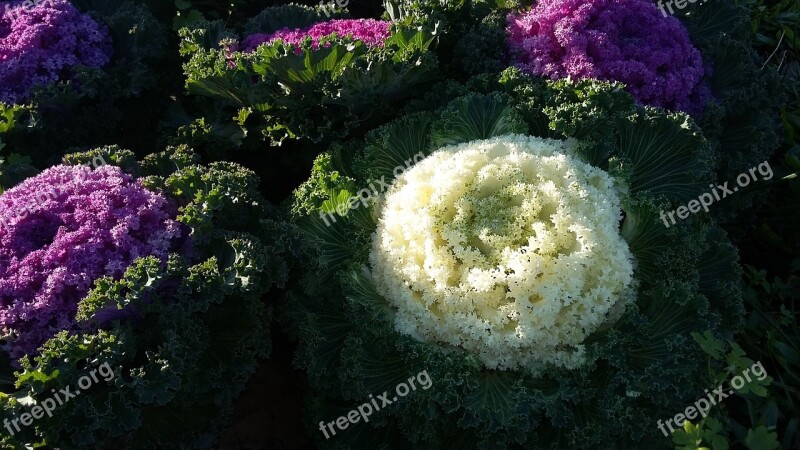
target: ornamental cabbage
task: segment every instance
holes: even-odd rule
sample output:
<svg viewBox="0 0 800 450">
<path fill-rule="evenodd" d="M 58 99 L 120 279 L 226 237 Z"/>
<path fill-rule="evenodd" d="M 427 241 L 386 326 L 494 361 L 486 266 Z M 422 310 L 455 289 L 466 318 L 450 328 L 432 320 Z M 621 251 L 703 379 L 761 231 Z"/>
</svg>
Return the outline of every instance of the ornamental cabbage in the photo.
<svg viewBox="0 0 800 450">
<path fill-rule="evenodd" d="M 708 88 L 703 82 L 704 66 L 700 52 L 693 46 L 686 28 L 675 17 L 665 17 L 650 0 L 600 0 L 588 2 L 583 0 L 543 0 L 529 11 L 510 15 L 508 19 L 509 45 L 516 65 L 527 73 L 549 77 L 555 79 L 570 77 L 579 79 L 588 78 L 623 82 L 630 93 L 643 104 L 696 114 L 701 113 L 709 95 Z"/>
<path fill-rule="evenodd" d="M 53 82 L 71 80 L 76 66 L 101 67 L 109 62 L 112 51 L 108 29 L 77 9 L 67 0 L 50 0 L 29 8 L 20 1 L 0 2 L 0 78 L 0 102 L 21 103 L 28 99 L 34 87 L 42 87 Z"/>
<path fill-rule="evenodd" d="M 180 228 L 174 220 L 174 206 L 162 195 L 149 191 L 117 167 L 103 166 L 93 171 L 89 167 L 60 165 L 51 168 L 0 195 L 0 334 L 5 342 L 4 348 L 14 359 L 35 354 L 36 349 L 59 330 L 72 329 L 74 316 L 80 299 L 86 295 L 96 280 L 104 275 L 119 279 L 136 258 L 153 256 L 165 263 L 172 241 L 180 237 Z"/>
<path fill-rule="evenodd" d="M 109 147 L 65 157 L 64 164 L 40 175 L 54 178 L 80 169 L 67 166 L 84 163 L 101 156 L 112 165 L 86 181 L 74 180 L 73 197 L 60 196 L 65 206 L 46 205 L 50 215 L 37 212 L 14 222 L 18 254 L 12 256 L 32 263 L 45 254 L 47 265 L 30 264 L 25 271 L 37 280 L 53 278 L 64 286 L 62 298 L 78 302 L 72 327 L 64 328 L 39 347 L 36 355 L 19 359 L 20 370 L 13 374 L 0 363 L 0 378 L 14 380 L 14 386 L 0 385 L 0 421 L 10 421 L 51 398 L 54 390 L 75 387 L 91 370 L 107 365 L 114 373 L 107 381 L 101 380 L 60 406 L 57 411 L 12 434 L 0 433 L 1 448 L 97 448 L 113 443 L 123 448 L 209 448 L 224 427 L 234 401 L 261 360 L 270 353 L 270 310 L 261 298 L 273 284 L 284 283 L 287 271 L 280 244 L 273 236 L 280 234 L 281 226 L 269 219 L 270 209 L 258 191 L 259 179 L 250 171 L 230 162 L 201 165 L 196 155 L 184 148 L 173 148 L 137 161 L 132 152 Z M 101 257 L 115 257 L 115 263 L 99 267 L 85 252 L 93 249 Z M 41 184 L 39 177 L 8 192 L 18 196 Z M 55 234 L 59 247 L 39 249 L 47 232 Z M 182 239 L 167 249 L 165 241 L 180 229 Z M 78 273 L 76 263 L 85 260 L 92 272 Z M 49 273 L 76 274 L 63 282 Z M 32 222 L 48 225 L 37 236 Z M 64 246 L 70 236 L 78 252 Z M 53 226 L 57 218 L 65 222 L 57 231 Z M 177 209 L 165 208 L 168 201 Z"/>
<path fill-rule="evenodd" d="M 8 92 L 26 91 L 24 98 L 14 93 L 14 101 L 25 101 L 25 111 L 18 119 L 18 126 L 2 138 L 6 151 L 24 154 L 36 168 L 47 168 L 62 158 L 64 148 L 92 148 L 122 138 L 126 146 L 151 149 L 156 138 L 152 133 L 128 132 L 120 134 L 119 130 L 135 126 L 155 130 L 164 110 L 162 100 L 181 77 L 176 73 L 162 69 L 174 63 L 166 60 L 168 44 L 167 26 L 156 19 L 145 2 L 119 1 L 47 0 L 30 9 L 30 1 L 9 3 L 0 1 L 4 16 L 16 31 L 0 23 L 0 99 L 4 88 L 10 87 Z M 3 62 L 4 52 L 8 52 L 11 59 Z"/>
<path fill-rule="evenodd" d="M 574 368 L 584 362 L 583 340 L 605 322 L 613 311 L 621 311 L 630 298 L 633 265 L 632 256 L 618 230 L 621 210 L 619 196 L 608 174 L 579 160 L 574 156 L 574 143 L 511 135 L 442 148 L 396 179 L 381 208 L 370 259 L 376 290 L 397 309 L 396 327 L 406 334 L 461 347 L 476 354 L 490 368 L 540 367 L 545 363 Z"/>
<path fill-rule="evenodd" d="M 369 47 L 382 46 L 385 40 L 390 36 L 390 22 L 369 19 L 336 19 L 317 23 L 305 29 L 293 29 L 284 28 L 270 34 L 259 33 L 246 37 L 241 44 L 243 52 L 251 52 L 264 43 L 271 43 L 278 39 L 282 40 L 285 44 L 298 45 L 307 37 L 312 38 L 312 47 L 317 48 L 321 38 L 336 35 L 362 41 Z"/>
<path fill-rule="evenodd" d="M 561 75 L 535 72 L 547 79 L 579 79 L 583 73 L 593 72 L 592 78 L 622 83 L 619 87 L 633 94 L 639 104 L 661 106 L 669 110 L 690 112 L 714 152 L 713 168 L 721 181 L 730 180 L 771 157 L 780 143 L 780 111 L 784 99 L 791 94 L 774 67 L 752 49 L 753 32 L 750 7 L 731 0 L 709 0 L 684 3 L 684 8 L 675 8 L 673 17 L 667 17 L 651 2 L 644 0 L 607 1 L 543 0 L 532 9 L 518 11 L 518 2 L 443 2 L 436 0 L 390 0 L 389 16 L 411 23 L 439 22 L 444 31 L 435 50 L 446 79 L 465 83 L 486 80 L 469 79 L 472 74 L 495 73 L 511 64 L 528 71 L 538 64 L 545 70 L 559 71 Z M 585 109 L 582 102 L 599 105 L 599 100 L 579 97 L 570 107 L 552 105 L 563 116 L 571 115 L 595 135 L 593 139 L 605 139 L 595 123 L 608 123 L 607 119 Z M 720 204 L 713 212 L 722 223 L 729 221 L 739 212 L 759 202 L 764 190 L 748 189 Z M 428 91 L 430 97 L 444 93 L 452 86 L 444 84 Z"/>
<path fill-rule="evenodd" d="M 712 180 L 713 151 L 689 115 L 640 106 L 618 84 L 589 80 L 545 81 L 508 69 L 498 78 L 484 77 L 464 88 L 432 93 L 444 101 L 439 109 L 408 114 L 357 139 L 335 145 L 316 160 L 311 178 L 296 191 L 293 219 L 305 235 L 304 282 L 288 294 L 286 325 L 299 341 L 296 361 L 308 371 L 312 389 L 308 421 L 322 444 L 316 423 L 345 415 L 371 393 L 385 391 L 425 369 L 436 387 L 396 400 L 366 422 L 323 443 L 331 448 L 374 448 L 377 443 L 392 442 L 398 447 L 465 448 L 600 448 L 664 446 L 670 444 L 654 423 L 681 410 L 711 383 L 706 370 L 695 363 L 705 356 L 689 335 L 706 331 L 728 341 L 742 318 L 741 273 L 736 252 L 723 231 L 706 215 L 693 216 L 667 229 L 658 214 L 698 195 Z M 389 188 L 367 198 L 365 207 L 349 208 L 357 191 L 377 183 Z M 406 170 L 407 162 L 420 152 L 428 156 Z M 347 213 L 333 222 L 325 215 L 333 210 Z"/>
<path fill-rule="evenodd" d="M 214 151 L 247 148 L 260 151 L 264 142 L 277 146 L 287 141 L 299 141 L 305 144 L 325 142 L 344 137 L 364 124 L 379 123 L 396 110 L 397 106 L 421 92 L 426 83 L 438 77 L 436 57 L 428 50 L 437 35 L 435 26 L 400 25 L 382 21 L 325 19 L 320 11 L 295 5 L 267 8 L 246 25 L 247 37 L 240 43 L 234 32 L 224 28 L 221 21 L 200 23 L 181 30 L 182 54 L 190 57 L 184 65 L 187 89 L 193 94 L 201 116 L 179 129 L 181 145 L 209 144 Z"/>
</svg>

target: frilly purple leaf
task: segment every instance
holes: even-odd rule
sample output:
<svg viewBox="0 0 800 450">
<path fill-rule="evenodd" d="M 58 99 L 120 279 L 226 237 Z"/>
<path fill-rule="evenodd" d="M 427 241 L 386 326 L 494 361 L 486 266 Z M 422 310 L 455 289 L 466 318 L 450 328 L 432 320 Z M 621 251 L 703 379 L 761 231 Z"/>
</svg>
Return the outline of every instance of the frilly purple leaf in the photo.
<svg viewBox="0 0 800 450">
<path fill-rule="evenodd" d="M 0 102 L 17 103 L 26 101 L 35 87 L 70 79 L 76 66 L 101 67 L 109 62 L 112 51 L 108 30 L 96 22 L 88 15 L 82 13 L 66 0 L 48 0 L 36 6 L 23 6 L 23 2 L 0 2 Z"/>
<path fill-rule="evenodd" d="M 624 83 L 628 92 L 643 104 L 696 114 L 701 113 L 709 95 L 709 88 L 702 82 L 705 70 L 700 52 L 693 46 L 685 27 L 674 17 L 665 17 L 658 8 L 648 0 L 542 0 L 531 11 L 509 15 L 507 23 L 510 49 L 516 66 L 527 73 L 557 79 L 569 77 L 580 79 L 591 78 Z"/>
<path fill-rule="evenodd" d="M 354 39 L 360 40 L 370 47 L 382 46 L 384 42 L 390 35 L 390 22 L 371 19 L 336 19 L 317 23 L 308 28 L 291 30 L 286 27 L 271 34 L 256 34 L 246 37 L 241 44 L 241 51 L 248 53 L 253 51 L 261 44 L 281 39 L 285 44 L 298 45 L 306 37 L 312 37 L 312 44 L 316 49 L 321 38 L 336 34 L 341 37 L 350 36 Z"/>
<path fill-rule="evenodd" d="M 119 278 L 137 257 L 154 256 L 165 262 L 171 249 L 179 239 L 182 228 L 175 220 L 176 208 L 164 195 L 149 191 L 133 178 L 114 166 L 102 166 L 94 171 L 88 167 L 59 165 L 29 179 L 0 195 L 0 335 L 7 338 L 5 348 L 13 359 L 34 352 L 39 345 L 60 330 L 72 327 L 78 304 L 102 275 Z"/>
</svg>

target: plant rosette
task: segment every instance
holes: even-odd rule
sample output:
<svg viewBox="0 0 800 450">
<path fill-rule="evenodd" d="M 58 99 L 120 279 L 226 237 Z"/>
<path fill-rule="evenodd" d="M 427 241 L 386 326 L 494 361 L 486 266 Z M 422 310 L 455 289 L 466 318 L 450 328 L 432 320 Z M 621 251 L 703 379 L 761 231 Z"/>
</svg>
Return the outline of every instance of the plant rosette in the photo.
<svg viewBox="0 0 800 450">
<path fill-rule="evenodd" d="M 89 167 L 61 165 L 49 169 L 13 187 L 0 196 L 0 259 L 3 263 L 0 278 L 0 334 L 4 342 L 2 347 L 13 359 L 35 354 L 38 347 L 60 330 L 70 328 L 80 299 L 85 296 L 96 279 L 105 276 L 119 278 L 138 256 L 153 256 L 164 263 L 173 243 L 180 238 L 180 226 L 170 218 L 175 216 L 174 208 L 166 198 L 145 189 L 115 166 L 103 166 L 93 171 Z"/>
<path fill-rule="evenodd" d="M 703 84 L 704 68 L 700 52 L 692 46 L 688 31 L 676 18 L 663 16 L 654 4 L 646 0 L 635 0 L 582 2 L 578 0 L 548 0 L 539 3 L 529 11 L 508 17 L 509 44 L 516 65 L 527 73 L 558 79 L 569 77 L 580 79 L 591 78 L 625 83 L 626 89 L 642 104 L 689 112 L 700 115 L 708 99 L 708 87 Z"/>
<path fill-rule="evenodd" d="M 601 108 L 616 137 L 603 144 L 574 138 L 582 124 L 567 112 L 546 108 L 534 112 L 545 117 L 544 128 L 529 106 L 500 91 L 466 94 L 435 112 L 412 113 L 369 133 L 366 140 L 338 146 L 319 157 L 309 180 L 297 190 L 293 213 L 307 240 L 307 272 L 302 291 L 293 290 L 286 324 L 300 341 L 297 360 L 308 370 L 313 389 L 308 428 L 317 430 L 319 421 L 344 416 L 371 393 L 386 391 L 424 369 L 429 373 L 434 387 L 393 401 L 363 423 L 324 442 L 336 448 L 360 448 L 380 441 L 411 447 L 422 443 L 437 448 L 596 448 L 622 441 L 638 445 L 669 446 L 655 424 L 708 387 L 705 371 L 695 367 L 703 352 L 688 335 L 707 330 L 729 340 L 742 315 L 739 258 L 722 230 L 706 217 L 696 217 L 668 229 L 659 220 L 659 210 L 701 190 L 712 178 L 707 161 L 712 150 L 688 116 L 639 106 L 615 84 L 544 82 L 505 74 L 501 87 L 512 92 L 525 86 L 553 102 L 597 90 L 597 105 L 582 105 L 593 113 Z M 348 207 L 356 191 L 373 181 L 391 186 L 381 194 L 370 198 L 367 207 Z M 348 211 L 335 221 L 323 220 L 330 212 Z M 555 132 L 572 119 L 573 133 Z"/>
<path fill-rule="evenodd" d="M 513 64 L 527 73 L 553 79 L 596 79 L 621 83 L 641 104 L 662 107 L 671 111 L 686 111 L 695 118 L 716 154 L 716 171 L 723 180 L 731 180 L 748 169 L 770 158 L 779 145 L 778 112 L 786 96 L 776 70 L 766 67 L 751 47 L 750 10 L 726 0 L 690 3 L 672 15 L 667 15 L 653 2 L 645 0 L 603 0 L 588 2 L 577 0 L 544 0 L 531 9 L 510 13 L 507 24 L 508 44 Z M 742 193 L 729 202 L 728 212 L 744 209 L 758 201 L 755 193 Z M 722 220 L 730 220 L 730 215 L 719 215 Z"/>
<path fill-rule="evenodd" d="M 81 12 L 67 0 L 49 0 L 31 8 L 21 2 L 2 2 L 5 7 L 0 16 L 0 58 L 5 62 L 0 69 L 0 101 L 8 103 L 23 103 L 31 97 L 33 87 L 60 81 L 68 81 L 75 75 L 74 69 L 79 66 L 101 68 L 110 62 L 112 52 L 107 28 Z"/>
<path fill-rule="evenodd" d="M 270 209 L 258 191 L 259 179 L 251 172 L 233 163 L 199 164 L 195 154 L 179 147 L 136 161 L 132 153 L 112 146 L 67 156 L 62 163 L 6 191 L 0 198 L 5 225 L 0 231 L 0 317 L 3 342 L 19 369 L 13 376 L 7 362 L 0 369 L 13 385 L 0 384 L 0 418 L 12 420 L 47 400 L 60 389 L 77 388 L 80 379 L 96 368 L 108 365 L 114 376 L 87 388 L 80 384 L 80 395 L 67 400 L 51 413 L 0 438 L 4 448 L 23 448 L 34 445 L 62 448 L 88 448 L 113 442 L 132 449 L 169 445 L 197 448 L 209 446 L 221 430 L 235 398 L 270 349 L 269 330 L 270 311 L 261 296 L 273 285 L 285 282 L 287 267 L 268 237 L 277 229 L 269 217 Z M 100 156 L 110 163 L 93 171 L 83 165 Z M 16 210 L 27 201 L 26 214 Z"/>
<path fill-rule="evenodd" d="M 302 53 L 301 45 L 307 38 L 311 39 L 312 49 L 319 50 L 322 38 L 334 35 L 356 41 L 361 41 L 369 47 L 375 47 L 384 46 L 386 40 L 390 35 L 391 22 L 371 19 L 333 19 L 323 22 L 315 23 L 309 27 L 292 29 L 284 28 L 269 34 L 257 33 L 246 37 L 241 43 L 241 51 L 247 53 L 255 51 L 260 45 L 273 43 L 278 40 L 282 41 L 284 45 L 292 45 L 296 47 L 296 52 Z M 328 46 L 333 45 L 330 41 L 324 44 Z"/>
<path fill-rule="evenodd" d="M 114 137 L 119 124 L 126 112 L 119 103 L 120 99 L 136 96 L 158 84 L 152 62 L 166 54 L 167 35 L 164 26 L 155 19 L 146 5 L 129 2 L 111 3 L 58 0 L 37 1 L 37 3 L 16 1 L 0 1 L 0 58 L 3 62 L 0 72 L 0 102 L 29 106 L 29 110 L 19 119 L 23 125 L 8 136 L 8 148 L 35 157 L 37 167 L 49 166 L 63 155 L 48 153 L 52 148 L 66 148 L 108 141 Z M 100 123 L 95 119 L 99 113 L 106 119 Z"/>
<path fill-rule="evenodd" d="M 631 299 L 633 258 L 618 230 L 621 213 L 620 199 L 610 175 L 573 157 L 574 143 L 516 135 L 507 135 L 488 140 L 468 142 L 439 149 L 396 179 L 383 204 L 370 255 L 370 265 L 376 289 L 397 310 L 396 327 L 405 334 L 461 348 L 477 355 L 486 366 L 494 369 L 537 368 L 546 363 L 572 368 L 585 364 L 583 341 Z"/>
<path fill-rule="evenodd" d="M 436 28 L 395 24 L 387 21 L 333 18 L 327 20 L 320 11 L 295 5 L 268 8 L 248 23 L 242 40 L 218 21 L 202 23 L 180 30 L 182 54 L 190 57 L 184 65 L 187 89 L 197 97 L 198 108 L 206 125 L 212 124 L 211 130 L 199 128 L 198 122 L 186 125 L 181 132 L 189 142 L 203 138 L 224 141 L 240 141 L 249 134 L 276 146 L 288 139 L 321 142 L 344 137 L 358 127 L 380 122 L 398 104 L 417 95 L 426 83 L 438 77 L 436 58 L 429 50 L 436 37 Z M 232 115 L 238 132 L 229 131 Z"/>
</svg>

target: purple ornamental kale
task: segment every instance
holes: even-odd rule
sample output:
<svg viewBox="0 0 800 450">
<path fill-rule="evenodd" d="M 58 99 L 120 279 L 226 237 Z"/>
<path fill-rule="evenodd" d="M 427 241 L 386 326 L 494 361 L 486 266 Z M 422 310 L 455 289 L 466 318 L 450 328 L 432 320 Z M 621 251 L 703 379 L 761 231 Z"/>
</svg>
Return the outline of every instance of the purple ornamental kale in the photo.
<svg viewBox="0 0 800 450">
<path fill-rule="evenodd" d="M 242 41 L 241 49 L 245 52 L 251 52 L 264 43 L 281 39 L 287 44 L 297 45 L 306 37 L 311 37 L 314 48 L 317 48 L 320 39 L 336 34 L 340 37 L 349 36 L 354 39 L 363 41 L 367 46 L 372 47 L 382 46 L 384 42 L 390 35 L 390 22 L 371 19 L 335 19 L 324 22 L 317 23 L 306 29 L 296 29 L 292 30 L 285 28 L 270 34 L 258 34 L 250 35 Z"/>
<path fill-rule="evenodd" d="M 180 224 L 173 220 L 177 210 L 164 195 L 146 190 L 137 181 L 114 166 L 103 166 L 93 171 L 85 166 L 60 166 L 51 168 L 0 195 L 0 336 L 5 342 L 4 349 L 15 359 L 34 352 L 46 340 L 60 330 L 71 329 L 78 304 L 93 286 L 94 281 L 103 276 L 120 278 L 135 258 L 151 255 L 165 261 L 174 239 L 180 237 Z"/>
<path fill-rule="evenodd" d="M 0 101 L 11 103 L 25 102 L 29 97 L 33 88 L 61 80 L 69 80 L 73 75 L 73 68 L 77 66 L 101 67 L 108 63 L 112 51 L 107 29 L 79 11 L 68 0 L 48 0 L 31 8 L 30 2 L 15 1 L 11 2 L 0 1 Z"/>
<path fill-rule="evenodd" d="M 693 47 L 686 28 L 674 17 L 664 17 L 655 5 L 648 0 L 542 0 L 532 10 L 508 17 L 509 44 L 517 66 L 527 73 L 558 79 L 569 77 L 582 79 L 591 78 L 625 83 L 627 89 L 640 103 L 696 114 L 701 113 L 709 95 L 707 86 L 702 82 L 704 67 L 700 52 Z"/>
</svg>

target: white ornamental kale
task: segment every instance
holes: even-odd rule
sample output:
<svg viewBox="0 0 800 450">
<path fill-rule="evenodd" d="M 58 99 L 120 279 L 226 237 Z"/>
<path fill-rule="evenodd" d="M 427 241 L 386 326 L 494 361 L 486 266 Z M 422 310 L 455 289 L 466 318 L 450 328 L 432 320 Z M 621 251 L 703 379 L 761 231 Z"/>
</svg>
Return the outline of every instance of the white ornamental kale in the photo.
<svg viewBox="0 0 800 450">
<path fill-rule="evenodd" d="M 707 385 L 707 368 L 695 364 L 704 352 L 691 342 L 691 334 L 709 332 L 727 341 L 742 318 L 741 273 L 735 248 L 711 218 L 698 216 L 666 229 L 658 212 L 696 197 L 711 181 L 712 148 L 688 116 L 639 107 L 616 85 L 589 80 L 547 82 L 507 72 L 494 94 L 468 93 L 433 111 L 412 113 L 368 133 L 364 140 L 337 145 L 318 158 L 308 181 L 297 191 L 292 213 L 302 234 L 306 277 L 292 292 L 287 322 L 299 323 L 297 361 L 309 371 L 315 415 L 324 417 L 336 408 L 427 370 L 437 387 L 382 411 L 382 420 L 362 425 L 363 433 L 336 435 L 338 448 L 366 448 L 383 441 L 410 448 L 619 448 L 661 448 L 666 439 L 654 424 L 668 410 L 680 410 Z M 327 225 L 318 215 L 348 202 L 357 191 L 383 176 L 392 184 L 384 198 Z M 419 151 L 429 155 L 400 176 L 392 172 Z"/>
<path fill-rule="evenodd" d="M 609 174 L 574 157 L 575 142 L 516 135 L 508 135 L 439 149 L 396 180 L 382 206 L 370 256 L 376 290 L 396 308 L 395 326 L 398 331 L 425 340 L 458 346 L 476 354 L 488 368 L 509 369 L 524 367 L 534 369 L 549 365 L 573 368 L 586 362 L 583 340 L 603 324 L 615 320 L 633 296 L 633 257 L 619 231 L 621 211 L 618 190 Z"/>
</svg>

